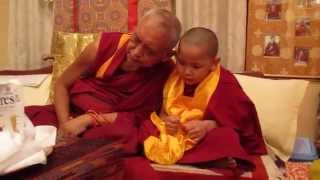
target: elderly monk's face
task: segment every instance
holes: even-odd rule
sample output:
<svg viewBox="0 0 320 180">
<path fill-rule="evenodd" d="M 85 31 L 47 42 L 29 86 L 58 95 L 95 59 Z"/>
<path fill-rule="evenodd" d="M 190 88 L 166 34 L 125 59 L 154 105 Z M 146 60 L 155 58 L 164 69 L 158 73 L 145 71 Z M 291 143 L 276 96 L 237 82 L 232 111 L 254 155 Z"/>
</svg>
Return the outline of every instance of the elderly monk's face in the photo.
<svg viewBox="0 0 320 180">
<path fill-rule="evenodd" d="M 181 43 L 179 47 L 178 52 L 176 56 L 177 64 L 176 64 L 178 72 L 183 79 L 186 85 L 194 85 L 198 84 L 203 80 L 205 79 L 208 74 L 212 71 L 215 66 L 215 62 L 214 57 L 209 57 L 205 47 L 202 47 L 185 43 Z"/>
<path fill-rule="evenodd" d="M 127 50 L 127 63 L 131 66 L 137 69 L 141 67 L 151 67 L 167 57 L 171 50 L 169 47 L 170 36 L 168 34 L 165 29 L 159 28 L 159 26 L 156 22 L 149 20 L 145 20 L 139 24 L 135 33 L 133 33 L 132 37 L 128 43 Z"/>
</svg>

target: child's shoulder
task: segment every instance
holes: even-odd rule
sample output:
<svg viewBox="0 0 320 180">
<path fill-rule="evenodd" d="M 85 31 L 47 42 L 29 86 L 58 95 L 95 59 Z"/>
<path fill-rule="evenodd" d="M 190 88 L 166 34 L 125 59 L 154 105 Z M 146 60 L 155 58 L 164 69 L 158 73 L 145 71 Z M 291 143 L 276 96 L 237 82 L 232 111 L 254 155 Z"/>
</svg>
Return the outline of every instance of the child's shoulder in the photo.
<svg viewBox="0 0 320 180">
<path fill-rule="evenodd" d="M 237 84 L 237 85 L 239 84 L 236 78 L 233 73 L 226 69 L 222 67 L 221 66 L 220 73 L 220 83 L 227 84 Z"/>
<path fill-rule="evenodd" d="M 250 99 L 246 94 L 240 84 L 236 78 L 233 73 L 226 69 L 221 67 L 221 72 L 219 86 L 220 92 L 228 97 L 232 97 L 233 99 L 244 100 L 246 101 Z"/>
</svg>

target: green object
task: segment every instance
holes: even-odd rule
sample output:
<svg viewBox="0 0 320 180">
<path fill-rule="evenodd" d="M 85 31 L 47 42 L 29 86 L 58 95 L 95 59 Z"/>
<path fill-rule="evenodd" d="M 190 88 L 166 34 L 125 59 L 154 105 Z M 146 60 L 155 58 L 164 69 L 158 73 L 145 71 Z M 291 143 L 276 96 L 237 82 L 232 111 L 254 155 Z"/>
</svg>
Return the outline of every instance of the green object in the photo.
<svg viewBox="0 0 320 180">
<path fill-rule="evenodd" d="M 317 160 L 313 161 L 313 162 L 310 167 L 309 176 L 310 180 L 319 180 L 320 178 L 320 160 Z"/>
</svg>

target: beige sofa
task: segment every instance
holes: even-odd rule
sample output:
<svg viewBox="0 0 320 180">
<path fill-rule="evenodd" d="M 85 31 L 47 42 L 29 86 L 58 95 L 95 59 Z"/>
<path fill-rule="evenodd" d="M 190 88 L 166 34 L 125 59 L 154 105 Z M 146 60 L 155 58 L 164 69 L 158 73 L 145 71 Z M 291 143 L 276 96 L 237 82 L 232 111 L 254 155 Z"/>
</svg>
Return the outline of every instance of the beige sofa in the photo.
<svg viewBox="0 0 320 180">
<path fill-rule="evenodd" d="M 290 79 L 284 80 L 276 80 L 265 78 L 260 78 L 249 76 L 235 74 L 236 77 L 247 94 L 252 99 L 256 106 L 262 128 L 266 141 L 270 146 L 271 150 L 273 151 L 284 160 L 288 158 L 293 148 L 295 137 L 299 136 L 311 138 L 313 141 L 317 136 L 318 123 L 317 123 L 316 119 L 319 103 L 320 81 L 294 80 Z M 37 87 L 30 87 L 24 86 L 23 89 L 25 105 L 42 105 L 50 103 L 49 98 L 49 94 L 52 75 L 50 75 Z"/>
<path fill-rule="evenodd" d="M 265 78 L 260 78 L 244 75 L 235 75 L 236 77 L 247 94 L 254 102 L 256 106 L 265 139 L 269 146 L 270 155 L 261 157 L 269 177 L 270 179 L 282 177 L 281 171 L 277 168 L 272 160 L 274 154 L 278 155 L 281 159 L 286 160 L 290 154 L 294 145 L 294 141 L 297 136 L 309 137 L 312 139 L 316 138 L 317 126 L 316 115 L 319 102 L 320 82 L 301 80 L 276 80 Z M 44 105 L 50 103 L 49 98 L 49 94 L 52 75 L 50 73 L 38 87 L 23 86 L 22 89 L 24 96 L 23 100 L 26 106 L 29 105 Z M 160 165 L 153 165 L 155 170 L 168 171 L 175 171 L 199 173 L 201 174 L 210 172 L 195 168 L 181 166 L 163 167 L 157 167 Z M 0 78 L 5 78 L 2 74 Z"/>
</svg>

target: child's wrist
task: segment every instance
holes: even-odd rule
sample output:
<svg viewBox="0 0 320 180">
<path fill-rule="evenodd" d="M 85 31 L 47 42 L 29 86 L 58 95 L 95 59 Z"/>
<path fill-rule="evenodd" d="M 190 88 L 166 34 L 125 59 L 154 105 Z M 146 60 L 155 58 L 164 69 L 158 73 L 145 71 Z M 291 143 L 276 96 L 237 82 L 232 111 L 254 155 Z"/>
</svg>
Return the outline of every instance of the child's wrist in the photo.
<svg viewBox="0 0 320 180">
<path fill-rule="evenodd" d="M 86 118 L 83 119 L 83 124 L 87 126 L 85 127 L 92 126 L 94 124 L 94 120 L 93 119 L 89 114 L 85 114 Z"/>
<path fill-rule="evenodd" d="M 210 120 L 205 120 L 206 126 L 206 131 L 208 132 L 216 127 L 216 125 L 214 121 Z"/>
</svg>

